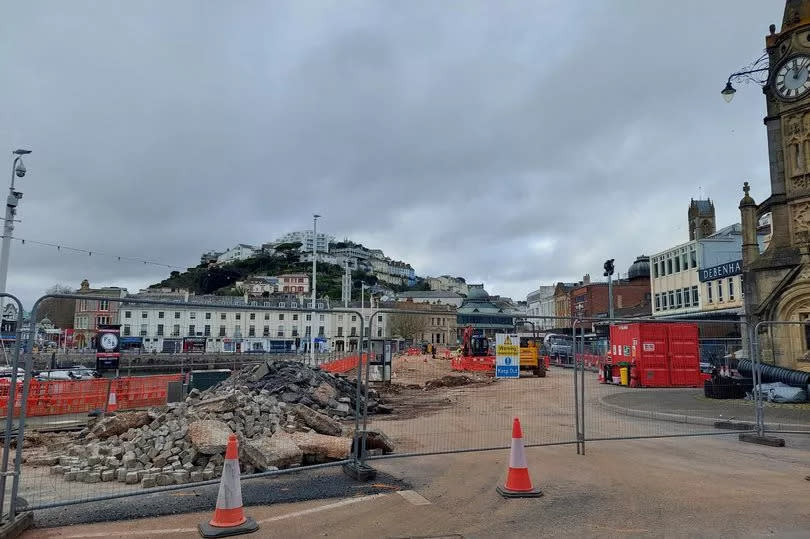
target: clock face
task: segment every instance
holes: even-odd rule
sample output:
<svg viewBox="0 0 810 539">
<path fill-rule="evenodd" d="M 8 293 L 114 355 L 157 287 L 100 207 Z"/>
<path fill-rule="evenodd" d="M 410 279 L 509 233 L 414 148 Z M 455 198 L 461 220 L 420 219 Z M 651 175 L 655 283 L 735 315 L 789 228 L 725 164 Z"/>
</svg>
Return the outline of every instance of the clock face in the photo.
<svg viewBox="0 0 810 539">
<path fill-rule="evenodd" d="M 101 346 L 106 350 L 114 350 L 118 344 L 118 338 L 116 335 L 109 333 L 104 333 L 101 338 Z"/>
<path fill-rule="evenodd" d="M 799 55 L 789 59 L 779 67 L 774 78 L 774 87 L 778 96 L 784 99 L 796 99 L 806 94 L 810 88 L 810 57 Z"/>
</svg>

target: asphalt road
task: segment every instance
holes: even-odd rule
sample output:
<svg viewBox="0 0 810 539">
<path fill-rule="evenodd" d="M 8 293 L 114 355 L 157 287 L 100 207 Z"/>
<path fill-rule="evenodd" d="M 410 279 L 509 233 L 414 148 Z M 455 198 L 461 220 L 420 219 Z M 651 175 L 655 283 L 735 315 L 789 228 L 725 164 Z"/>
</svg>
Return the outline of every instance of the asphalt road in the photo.
<svg viewBox="0 0 810 539">
<path fill-rule="evenodd" d="M 212 511 L 216 504 L 218 484 L 204 487 L 80 504 L 35 511 L 35 527 L 51 527 L 90 523 L 116 521 L 195 512 Z M 242 480 L 243 499 L 246 506 L 276 504 L 367 495 L 409 488 L 408 482 L 382 473 L 372 482 L 364 483 L 355 481 L 342 472 L 340 467 L 306 470 L 274 477 Z"/>
</svg>

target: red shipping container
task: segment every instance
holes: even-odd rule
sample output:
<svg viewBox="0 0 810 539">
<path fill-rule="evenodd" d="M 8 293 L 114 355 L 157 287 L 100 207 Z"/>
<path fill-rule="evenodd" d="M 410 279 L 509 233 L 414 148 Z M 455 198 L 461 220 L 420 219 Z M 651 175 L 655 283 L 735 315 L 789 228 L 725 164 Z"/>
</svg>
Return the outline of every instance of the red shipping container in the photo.
<svg viewBox="0 0 810 539">
<path fill-rule="evenodd" d="M 638 323 L 613 325 L 610 329 L 610 354 L 613 364 L 627 363 L 635 365 L 635 375 L 641 387 L 702 387 L 703 383 L 699 363 L 699 334 L 697 325 L 688 323 Z"/>
</svg>

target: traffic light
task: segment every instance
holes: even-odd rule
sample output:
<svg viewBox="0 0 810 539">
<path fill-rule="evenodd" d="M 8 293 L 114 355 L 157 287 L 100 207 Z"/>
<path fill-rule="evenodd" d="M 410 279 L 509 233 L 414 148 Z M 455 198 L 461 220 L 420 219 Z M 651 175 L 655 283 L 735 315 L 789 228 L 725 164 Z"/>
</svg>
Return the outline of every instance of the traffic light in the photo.
<svg viewBox="0 0 810 539">
<path fill-rule="evenodd" d="M 613 275 L 614 271 L 614 259 L 608 259 L 604 264 L 604 276 L 608 276 Z"/>
</svg>

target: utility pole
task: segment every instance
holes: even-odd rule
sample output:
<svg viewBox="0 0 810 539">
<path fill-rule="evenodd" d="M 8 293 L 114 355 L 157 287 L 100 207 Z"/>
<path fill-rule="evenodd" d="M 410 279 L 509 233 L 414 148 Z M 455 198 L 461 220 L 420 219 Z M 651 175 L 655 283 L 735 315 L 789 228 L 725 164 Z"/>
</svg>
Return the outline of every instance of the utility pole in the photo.
<svg viewBox="0 0 810 539">
<path fill-rule="evenodd" d="M 312 312 L 311 316 L 310 333 L 310 363 L 313 367 L 315 364 L 315 330 L 316 288 L 317 241 L 317 219 L 321 216 L 317 214 L 313 214 L 313 247 L 312 251 L 313 255 L 312 270 L 312 281 L 311 308 Z"/>
<path fill-rule="evenodd" d="M 613 320 L 614 317 L 613 288 L 612 276 L 614 272 L 614 259 L 608 259 L 604 264 L 604 276 L 606 276 L 608 280 L 608 314 L 609 320 Z"/>
</svg>

